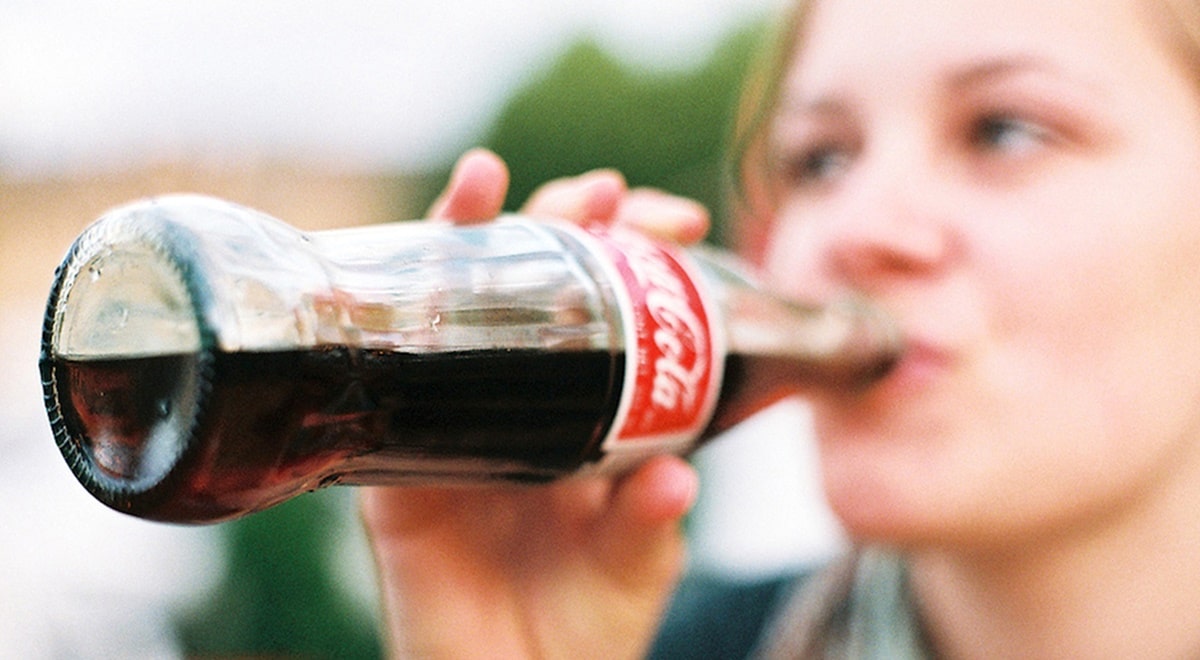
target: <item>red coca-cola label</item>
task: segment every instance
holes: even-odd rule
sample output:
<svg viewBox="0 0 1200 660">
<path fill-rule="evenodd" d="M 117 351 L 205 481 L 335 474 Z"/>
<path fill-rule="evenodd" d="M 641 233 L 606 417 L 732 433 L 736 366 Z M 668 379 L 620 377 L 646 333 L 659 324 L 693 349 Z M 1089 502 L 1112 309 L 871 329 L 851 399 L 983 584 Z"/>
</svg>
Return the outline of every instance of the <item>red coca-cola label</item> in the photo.
<svg viewBox="0 0 1200 660">
<path fill-rule="evenodd" d="M 610 451 L 646 450 L 637 454 L 680 450 L 695 439 L 709 422 L 719 391 L 723 371 L 724 349 L 720 323 L 693 264 L 682 250 L 650 240 L 642 234 L 618 228 L 591 229 L 609 259 L 624 310 L 628 372 L 620 408 L 604 448 Z"/>
</svg>

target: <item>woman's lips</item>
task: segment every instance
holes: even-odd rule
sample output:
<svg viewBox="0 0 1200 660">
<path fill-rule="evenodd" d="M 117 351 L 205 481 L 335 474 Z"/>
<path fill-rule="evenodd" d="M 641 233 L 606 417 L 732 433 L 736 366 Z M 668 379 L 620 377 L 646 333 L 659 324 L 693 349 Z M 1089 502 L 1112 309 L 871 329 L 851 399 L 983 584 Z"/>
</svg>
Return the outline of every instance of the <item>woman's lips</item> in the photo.
<svg viewBox="0 0 1200 660">
<path fill-rule="evenodd" d="M 918 338 L 908 337 L 898 359 L 887 375 L 882 378 L 872 390 L 897 394 L 917 392 L 930 386 L 948 371 L 952 363 L 951 353 L 937 344 Z"/>
</svg>

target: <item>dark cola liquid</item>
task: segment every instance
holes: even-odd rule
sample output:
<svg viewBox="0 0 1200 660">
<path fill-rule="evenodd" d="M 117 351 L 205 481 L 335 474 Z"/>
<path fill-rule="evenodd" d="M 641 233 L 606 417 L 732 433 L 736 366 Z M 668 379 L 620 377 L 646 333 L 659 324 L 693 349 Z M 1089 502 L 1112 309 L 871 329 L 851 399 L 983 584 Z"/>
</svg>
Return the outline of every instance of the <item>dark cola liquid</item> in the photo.
<svg viewBox="0 0 1200 660">
<path fill-rule="evenodd" d="M 55 431 L 76 473 L 95 496 L 116 509 L 144 517 L 183 522 L 215 521 L 262 509 L 303 491 L 342 480 L 353 483 L 381 483 L 411 480 L 546 480 L 566 474 L 600 457 L 599 444 L 610 426 L 620 398 L 625 356 L 599 351 L 486 350 L 422 355 L 329 348 L 315 351 L 178 355 L 83 361 L 60 360 L 47 364 L 61 412 Z M 726 428 L 761 406 L 764 399 L 781 393 L 804 369 L 794 360 L 730 356 L 713 430 Z"/>
<path fill-rule="evenodd" d="M 623 358 L 606 352 L 476 351 L 430 355 L 333 349 L 300 352 L 218 353 L 199 366 L 196 357 L 174 355 L 111 360 L 53 362 L 64 432 L 87 459 L 77 470 L 93 471 L 84 481 L 103 501 L 135 515 L 175 520 L 215 520 L 259 509 L 347 473 L 356 481 L 400 480 L 407 476 L 426 478 L 546 480 L 570 471 L 597 455 L 599 441 L 610 424 L 619 398 Z M 174 453 L 182 457 L 161 483 L 132 497 L 120 493 L 132 483 L 154 479 L 157 465 Z"/>
</svg>

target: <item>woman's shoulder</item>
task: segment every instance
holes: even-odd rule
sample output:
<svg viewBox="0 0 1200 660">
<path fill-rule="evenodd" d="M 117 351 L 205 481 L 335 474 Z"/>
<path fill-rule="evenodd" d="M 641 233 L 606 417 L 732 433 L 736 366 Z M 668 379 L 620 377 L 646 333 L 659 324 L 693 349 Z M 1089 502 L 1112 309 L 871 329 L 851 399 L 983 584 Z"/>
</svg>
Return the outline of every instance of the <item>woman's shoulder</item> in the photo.
<svg viewBox="0 0 1200 660">
<path fill-rule="evenodd" d="M 708 575 L 688 575 L 680 585 L 650 656 L 653 660 L 714 659 L 741 660 L 752 657 L 857 657 L 918 659 L 930 657 L 907 586 L 906 570 L 902 556 L 880 548 L 857 549 L 809 570 L 758 581 L 736 581 Z"/>
<path fill-rule="evenodd" d="M 692 658 L 710 660 L 741 660 L 751 655 L 771 617 L 783 600 L 822 568 L 815 568 L 761 579 L 740 579 L 700 573 L 685 575 L 677 589 L 649 656 L 653 660 L 683 660 Z"/>
</svg>

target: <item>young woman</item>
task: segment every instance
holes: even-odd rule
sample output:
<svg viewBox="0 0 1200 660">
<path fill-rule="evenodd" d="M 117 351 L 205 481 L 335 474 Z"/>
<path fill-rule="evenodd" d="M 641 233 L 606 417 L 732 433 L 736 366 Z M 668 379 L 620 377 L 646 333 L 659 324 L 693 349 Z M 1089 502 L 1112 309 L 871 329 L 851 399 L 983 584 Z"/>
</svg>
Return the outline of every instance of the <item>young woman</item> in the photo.
<svg viewBox="0 0 1200 660">
<path fill-rule="evenodd" d="M 762 86 L 742 154 L 747 210 L 740 233 L 746 253 L 761 262 L 778 288 L 806 298 L 849 289 L 867 294 L 898 318 L 909 348 L 895 372 L 866 392 L 812 392 L 826 495 L 860 550 L 848 564 L 807 580 L 768 617 L 756 653 L 896 657 L 1200 657 L 1200 313 L 1200 3 L 1187 0 L 817 0 L 797 8 L 773 84 Z M 377 489 L 364 493 L 364 515 L 378 557 L 394 652 L 422 657 L 640 657 L 652 642 L 682 563 L 683 544 L 677 523 L 695 497 L 696 475 L 679 459 L 660 458 L 618 481 L 589 480 L 536 489 Z M 703 235 L 708 217 L 687 200 L 625 188 L 618 174 L 603 171 L 548 185 L 529 202 L 530 213 L 627 222 L 686 242 Z M 506 174 L 495 156 L 478 151 L 465 156 L 436 210 L 440 216 L 468 221 L 494 216 L 504 196 Z"/>
</svg>

